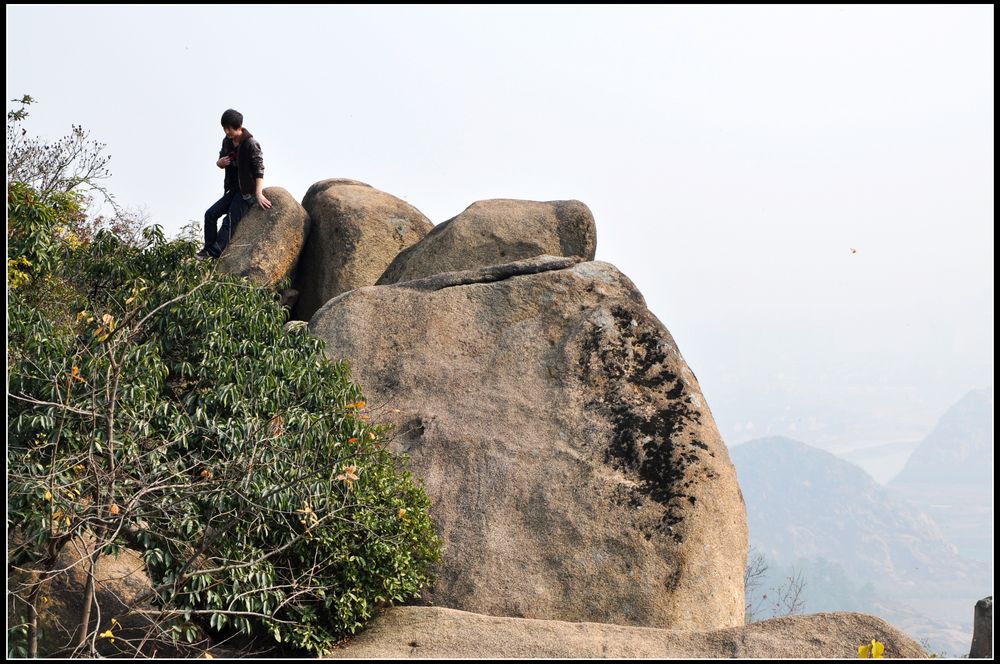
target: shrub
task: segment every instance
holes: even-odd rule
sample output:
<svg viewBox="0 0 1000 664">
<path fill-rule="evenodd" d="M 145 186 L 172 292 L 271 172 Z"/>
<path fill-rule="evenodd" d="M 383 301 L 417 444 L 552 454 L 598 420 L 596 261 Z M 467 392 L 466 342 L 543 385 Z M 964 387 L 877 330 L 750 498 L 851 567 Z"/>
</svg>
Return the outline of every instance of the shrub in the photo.
<svg viewBox="0 0 1000 664">
<path fill-rule="evenodd" d="M 166 240 L 154 226 L 135 244 L 103 231 L 45 268 L 73 286 L 62 309 L 76 314 L 55 319 L 27 288 L 9 289 L 8 535 L 18 535 L 8 561 L 21 568 L 50 570 L 54 553 L 72 537 L 90 532 L 99 544 L 92 560 L 129 546 L 142 552 L 154 586 L 160 632 L 191 640 L 198 624 L 250 633 L 267 632 L 279 641 L 317 653 L 364 625 L 381 603 L 405 600 L 426 584 L 441 547 L 428 515 L 429 499 L 384 445 L 388 428 L 370 423 L 364 398 L 345 361 L 331 362 L 323 355 L 323 343 L 299 324 L 284 325 L 284 313 L 270 290 L 233 276 L 224 276 L 192 258 L 195 244 Z M 91 643 L 124 616 L 104 613 L 95 628 L 84 614 L 79 649 Z M 32 603 L 31 588 L 13 588 L 25 602 Z"/>
</svg>

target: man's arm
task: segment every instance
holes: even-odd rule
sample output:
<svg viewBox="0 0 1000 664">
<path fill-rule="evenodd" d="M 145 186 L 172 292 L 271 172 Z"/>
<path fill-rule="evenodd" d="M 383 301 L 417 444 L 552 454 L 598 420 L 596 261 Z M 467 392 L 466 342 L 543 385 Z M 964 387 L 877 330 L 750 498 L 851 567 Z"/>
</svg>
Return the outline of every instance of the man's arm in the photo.
<svg viewBox="0 0 1000 664">
<path fill-rule="evenodd" d="M 263 195 L 263 177 L 259 178 L 256 178 L 256 197 L 261 207 L 265 209 L 272 207 L 272 203 Z"/>
<path fill-rule="evenodd" d="M 263 193 L 263 176 L 264 166 L 261 148 L 258 141 L 254 141 L 250 146 L 251 162 L 253 167 L 256 189 L 255 194 L 259 205 L 264 209 L 268 209 L 273 206 Z"/>
<path fill-rule="evenodd" d="M 215 164 L 220 168 L 226 168 L 232 162 L 232 158 L 228 156 L 228 153 L 225 139 L 224 138 L 219 154 L 220 158 Z"/>
</svg>

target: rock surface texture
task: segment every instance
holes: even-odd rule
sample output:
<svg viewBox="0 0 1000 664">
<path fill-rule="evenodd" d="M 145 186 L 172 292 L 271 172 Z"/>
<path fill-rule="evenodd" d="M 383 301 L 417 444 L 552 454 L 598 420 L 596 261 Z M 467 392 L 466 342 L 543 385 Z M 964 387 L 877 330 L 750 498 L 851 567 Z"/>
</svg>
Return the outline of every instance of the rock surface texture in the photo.
<svg viewBox="0 0 1000 664">
<path fill-rule="evenodd" d="M 659 629 L 602 624 L 494 617 L 435 607 L 393 607 L 377 619 L 370 628 L 327 655 L 333 658 L 536 658 L 753 658 L 757 659 L 806 658 L 857 659 L 857 646 L 877 639 L 886 645 L 885 658 L 926 658 L 927 654 L 916 642 L 881 619 L 857 613 L 825 613 L 777 618 L 738 627 L 685 632 Z"/>
<path fill-rule="evenodd" d="M 95 601 L 91 610 L 89 628 L 100 632 L 111 629 L 116 639 L 97 638 L 97 652 L 105 656 L 135 656 L 141 653 L 145 657 L 190 655 L 197 647 L 173 643 L 159 636 L 160 631 L 148 614 L 126 612 L 126 607 L 145 596 L 152 586 L 140 554 L 130 549 L 124 549 L 117 555 L 100 555 L 94 570 L 95 584 Z M 94 546 L 93 537 L 71 539 L 57 556 L 53 569 L 59 572 L 43 582 L 39 595 L 39 656 L 70 656 L 76 643 L 75 635 L 82 618 L 84 593 L 89 565 L 88 557 Z M 28 573 L 18 571 L 8 580 L 11 588 L 28 580 Z M 152 603 L 148 599 L 137 604 L 139 609 L 152 610 Z M 77 656 L 87 654 L 90 640 L 77 651 Z M 111 618 L 118 620 L 118 625 L 112 625 Z M 32 580 L 41 578 L 34 572 Z"/>
<path fill-rule="evenodd" d="M 380 420 L 398 425 L 392 446 L 411 455 L 410 469 L 424 480 L 433 505 L 431 513 L 447 547 L 437 583 L 424 596 L 436 605 L 491 615 L 705 630 L 743 625 L 743 575 L 747 551 L 746 514 L 735 471 L 696 381 L 668 331 L 649 311 L 634 284 L 611 264 L 561 257 L 543 256 L 474 271 L 453 272 L 394 285 L 359 288 L 326 303 L 310 321 L 310 331 L 325 340 L 329 357 L 346 359 Z"/>
<path fill-rule="evenodd" d="M 992 596 L 980 600 L 976 603 L 974 617 L 974 633 L 969 658 L 992 658 Z"/>
<path fill-rule="evenodd" d="M 311 220 L 311 230 L 300 258 L 294 288 L 299 291 L 299 298 L 293 312 L 294 319 L 308 320 L 316 310 L 332 297 L 358 287 L 373 285 L 397 255 L 429 233 L 434 226 L 419 210 L 398 198 L 359 181 L 343 179 L 329 179 L 314 183 L 307 192 L 302 204 Z"/>
<path fill-rule="evenodd" d="M 293 272 L 309 231 L 309 218 L 302 206 L 284 189 L 279 187 L 269 187 L 264 190 L 264 195 L 272 202 L 272 207 L 266 210 L 255 204 L 240 221 L 229 244 L 218 261 L 218 269 L 224 272 L 242 275 L 251 279 L 262 285 L 273 285 Z"/>
<path fill-rule="evenodd" d="M 593 261 L 596 248 L 596 229 L 593 215 L 586 205 L 576 200 L 543 202 L 505 199 L 493 199 L 474 203 L 457 216 L 438 225 L 422 240 L 399 254 L 376 283 L 382 285 L 418 279 L 444 272 L 466 270 L 513 262 L 541 255 L 574 256 Z"/>
</svg>

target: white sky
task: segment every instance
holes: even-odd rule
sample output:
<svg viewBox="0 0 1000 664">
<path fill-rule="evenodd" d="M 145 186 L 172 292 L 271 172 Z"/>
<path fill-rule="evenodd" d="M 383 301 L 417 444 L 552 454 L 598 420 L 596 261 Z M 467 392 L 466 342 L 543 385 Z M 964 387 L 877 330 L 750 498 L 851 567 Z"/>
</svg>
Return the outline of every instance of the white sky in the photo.
<svg viewBox="0 0 1000 664">
<path fill-rule="evenodd" d="M 727 443 L 775 432 L 834 449 L 922 436 L 964 392 L 993 383 L 993 6 L 975 6 L 345 7 L 283 6 L 7 6 L 7 99 L 35 96 L 26 128 L 52 140 L 79 123 L 112 154 L 110 188 L 127 206 L 142 207 L 172 234 L 221 196 L 223 175 L 214 165 L 222 138 L 221 113 L 235 107 L 264 148 L 266 186 L 282 186 L 299 200 L 311 183 L 334 176 L 358 179 L 410 202 L 437 224 L 485 198 L 578 199 L 590 206 L 597 223 L 597 259 L 613 263 L 636 283 L 695 371 Z"/>
</svg>

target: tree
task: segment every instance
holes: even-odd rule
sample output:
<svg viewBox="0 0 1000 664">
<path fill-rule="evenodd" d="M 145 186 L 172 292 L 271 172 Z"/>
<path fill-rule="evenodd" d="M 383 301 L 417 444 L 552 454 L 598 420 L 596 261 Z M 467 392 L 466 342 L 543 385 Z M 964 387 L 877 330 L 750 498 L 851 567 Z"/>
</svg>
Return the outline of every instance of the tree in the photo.
<svg viewBox="0 0 1000 664">
<path fill-rule="evenodd" d="M 89 133 L 74 125 L 70 134 L 50 144 L 29 136 L 22 123 L 28 116 L 27 106 L 36 102 L 29 94 L 16 101 L 21 107 L 7 113 L 8 233 L 8 288 L 21 289 L 30 284 L 35 302 L 47 301 L 49 307 L 57 306 L 64 297 L 69 275 L 54 269 L 55 263 L 63 263 L 67 253 L 92 240 L 99 230 L 110 230 L 130 244 L 139 243 L 141 230 L 147 223 L 144 215 L 122 208 L 99 181 L 110 176 L 105 166 L 111 158 L 102 154 L 105 146 L 89 139 Z M 112 206 L 112 215 L 91 217 L 86 214 L 93 201 L 92 191 L 100 193 Z"/>
<path fill-rule="evenodd" d="M 102 153 L 107 145 L 91 140 L 81 125 L 73 125 L 69 134 L 52 143 L 28 135 L 27 129 L 20 125 L 28 116 L 27 106 L 36 102 L 30 95 L 25 95 L 20 99 L 10 100 L 21 105 L 18 109 L 7 112 L 7 182 L 21 182 L 31 186 L 43 197 L 58 192 L 67 193 L 82 186 L 99 190 L 111 200 L 111 195 L 97 182 L 110 176 L 107 166 L 111 157 Z"/>
<path fill-rule="evenodd" d="M 9 289 L 8 392 L 8 575 L 18 617 L 8 631 L 11 654 L 38 655 L 40 590 L 59 570 L 54 562 L 62 548 L 85 537 L 92 544 L 81 562 L 87 574 L 82 613 L 62 653 L 88 656 L 115 651 L 138 656 L 150 640 L 193 640 L 201 629 L 262 633 L 310 652 L 321 652 L 363 625 L 380 605 L 413 597 L 428 580 L 442 548 L 428 515 L 429 501 L 400 460 L 385 449 L 387 428 L 370 422 L 370 410 L 346 363 L 326 360 L 322 344 L 301 325 L 287 324 L 272 292 L 193 259 L 195 244 L 182 240 L 168 241 L 155 225 L 131 240 L 103 228 L 90 238 L 57 246 L 58 260 L 39 260 L 49 249 L 35 253 L 31 283 L 60 282 L 65 296 L 53 310 L 28 287 Z M 95 601 L 94 568 L 102 556 L 114 556 L 126 546 L 141 552 L 155 589 L 114 616 Z M 24 197 L 8 200 L 8 213 L 20 230 L 19 248 L 40 242 L 24 219 L 53 217 L 56 191 L 44 194 L 27 183 L 7 182 Z M 115 630 L 131 612 L 151 618 L 147 634 L 125 636 Z"/>
<path fill-rule="evenodd" d="M 744 574 L 745 598 L 745 624 L 758 621 L 766 606 L 769 610 L 771 618 L 801 613 L 805 606 L 805 590 L 806 584 L 803 572 L 792 567 L 787 575 L 783 577 L 776 587 L 772 586 L 767 588 L 768 592 L 759 595 L 760 588 L 769 581 L 770 566 L 764 554 L 751 545 Z"/>
</svg>

